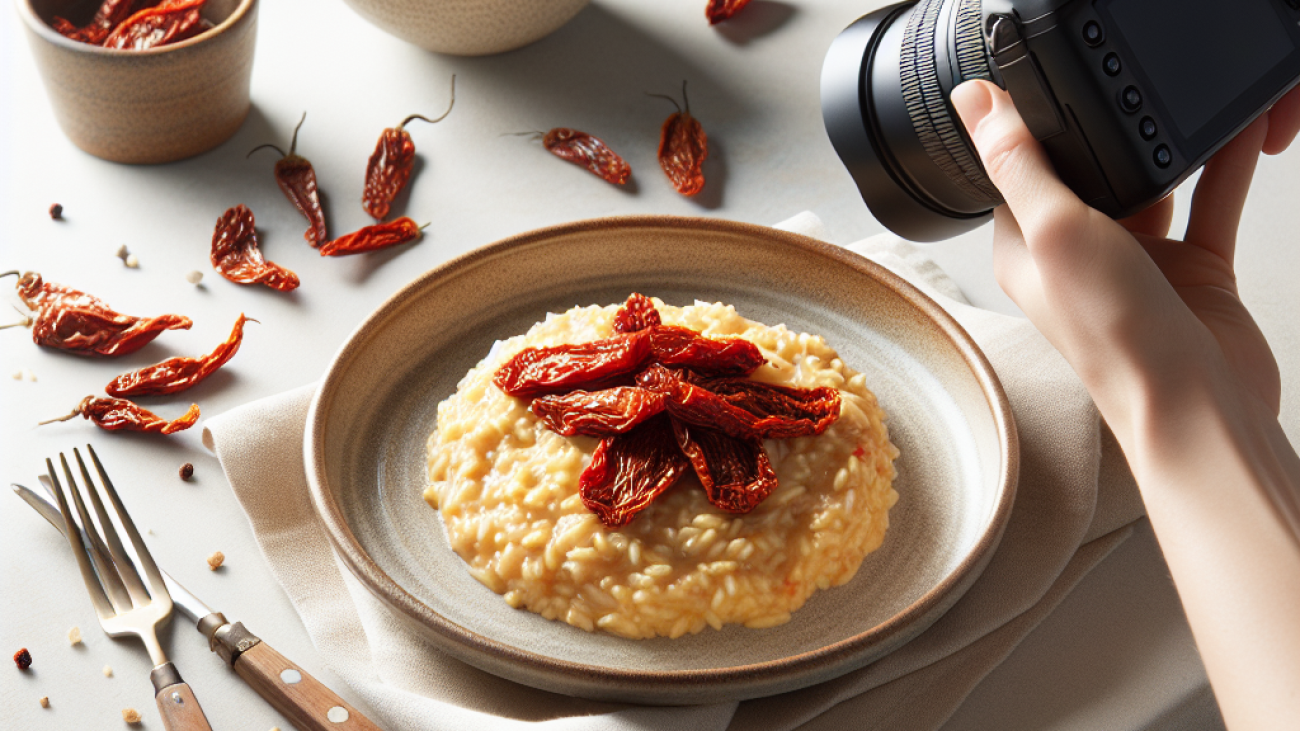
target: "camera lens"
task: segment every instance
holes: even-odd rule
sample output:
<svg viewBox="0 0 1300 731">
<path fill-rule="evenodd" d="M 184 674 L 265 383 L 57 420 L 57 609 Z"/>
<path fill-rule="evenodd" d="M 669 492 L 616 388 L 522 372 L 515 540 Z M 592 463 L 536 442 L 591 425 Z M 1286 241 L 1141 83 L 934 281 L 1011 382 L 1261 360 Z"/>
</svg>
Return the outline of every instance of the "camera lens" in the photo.
<svg viewBox="0 0 1300 731">
<path fill-rule="evenodd" d="M 856 21 L 837 38 L 828 52 L 822 74 L 822 108 L 828 135 L 875 217 L 897 234 L 916 241 L 932 241 L 958 235 L 983 223 L 1002 199 L 985 172 L 948 98 L 953 88 L 967 79 L 990 78 L 989 61 L 982 27 L 981 0 L 922 0 L 885 7 Z"/>
</svg>

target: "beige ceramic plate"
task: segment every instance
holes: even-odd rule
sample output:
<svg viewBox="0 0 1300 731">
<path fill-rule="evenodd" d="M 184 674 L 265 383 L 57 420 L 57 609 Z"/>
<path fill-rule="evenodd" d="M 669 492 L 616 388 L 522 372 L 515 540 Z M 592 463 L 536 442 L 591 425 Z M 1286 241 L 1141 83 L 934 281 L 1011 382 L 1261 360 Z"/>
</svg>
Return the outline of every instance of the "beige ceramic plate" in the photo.
<svg viewBox="0 0 1300 731">
<path fill-rule="evenodd" d="M 358 578 L 395 612 L 423 632 L 445 651 L 484 670 L 536 687 L 586 697 L 670 704 L 713 702 L 779 693 L 830 679 L 877 659 L 922 632 L 958 599 L 981 572 L 997 545 L 1012 505 L 1018 464 L 1015 430 L 1005 395 L 986 360 L 961 327 L 917 289 L 866 259 L 812 239 L 759 226 L 714 220 L 666 217 L 596 219 L 528 233 L 490 245 L 430 271 L 393 296 L 359 328 L 336 356 L 312 404 L 304 448 L 314 503 L 340 555 Z M 473 579 L 445 541 L 439 516 L 423 502 L 425 439 L 435 425 L 436 407 L 468 369 L 488 353 L 493 341 L 526 331 L 533 322 L 576 305 L 620 303 L 633 290 L 682 306 L 697 299 L 732 303 L 747 318 L 824 335 L 850 366 L 864 373 L 888 415 L 891 438 L 901 451 L 895 487 L 900 495 L 884 544 L 845 586 L 816 593 L 788 624 L 760 631 L 732 625 L 675 640 L 632 641 L 585 631 L 507 607 L 503 599 Z"/>
</svg>

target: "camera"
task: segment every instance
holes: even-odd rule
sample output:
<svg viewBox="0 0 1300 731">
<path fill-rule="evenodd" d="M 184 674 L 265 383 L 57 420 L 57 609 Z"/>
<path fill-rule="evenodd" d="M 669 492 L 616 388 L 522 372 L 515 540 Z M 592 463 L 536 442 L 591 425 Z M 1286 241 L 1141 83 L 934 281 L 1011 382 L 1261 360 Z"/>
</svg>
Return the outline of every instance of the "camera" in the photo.
<svg viewBox="0 0 1300 731">
<path fill-rule="evenodd" d="M 825 57 L 821 80 L 822 112 L 828 136 L 876 219 L 896 233 L 914 241 L 935 241 L 960 234 L 984 223 L 1001 200 L 948 98 L 953 88 L 968 79 L 987 79 L 1007 90 L 1031 133 L 1041 142 L 1061 179 L 1087 204 L 1114 218 L 1129 216 L 1160 200 L 1300 81 L 1300 0 L 922 0 L 888 6 L 860 18 L 837 37 Z"/>
</svg>

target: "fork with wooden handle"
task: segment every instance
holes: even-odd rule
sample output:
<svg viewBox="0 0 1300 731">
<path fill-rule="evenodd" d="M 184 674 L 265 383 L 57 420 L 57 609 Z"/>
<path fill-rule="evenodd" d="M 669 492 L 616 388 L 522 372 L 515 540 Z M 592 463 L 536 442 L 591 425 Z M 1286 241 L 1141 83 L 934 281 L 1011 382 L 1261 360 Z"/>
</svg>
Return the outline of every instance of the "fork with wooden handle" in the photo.
<svg viewBox="0 0 1300 731">
<path fill-rule="evenodd" d="M 166 656 L 157 638 L 157 627 L 171 616 L 173 602 L 157 567 L 93 449 L 88 444 L 87 449 L 99 475 L 101 487 L 97 488 L 79 452 L 74 448 L 73 453 L 83 479 L 80 488 L 65 456 L 61 452 L 59 458 L 81 526 L 77 527 L 52 461 L 46 460 L 47 468 L 65 524 L 65 533 L 74 551 L 84 581 L 104 632 L 114 637 L 135 635 L 144 643 L 155 666 L 150 675 L 155 691 L 155 699 L 167 731 L 212 731 L 210 726 L 192 691 Z M 130 542 L 138 564 L 128 553 L 101 497 L 101 491 L 111 505 L 121 527 Z M 81 493 L 86 493 L 97 520 L 92 520 Z M 92 534 L 107 548 L 107 555 L 95 549 Z"/>
<path fill-rule="evenodd" d="M 213 609 L 160 568 L 162 579 L 172 598 L 174 609 L 193 624 L 206 641 L 210 649 L 265 699 L 289 719 L 299 731 L 380 731 L 379 727 L 304 669 L 279 653 L 263 640 L 247 630 L 241 622 L 231 622 L 221 613 Z M 34 490 L 16 483 L 12 484 L 14 492 L 61 532 L 67 534 L 64 517 L 55 501 L 53 485 L 47 476 L 41 478 L 45 490 Z M 107 558 L 110 551 L 96 533 L 85 534 L 80 538 L 92 546 L 92 553 Z"/>
</svg>

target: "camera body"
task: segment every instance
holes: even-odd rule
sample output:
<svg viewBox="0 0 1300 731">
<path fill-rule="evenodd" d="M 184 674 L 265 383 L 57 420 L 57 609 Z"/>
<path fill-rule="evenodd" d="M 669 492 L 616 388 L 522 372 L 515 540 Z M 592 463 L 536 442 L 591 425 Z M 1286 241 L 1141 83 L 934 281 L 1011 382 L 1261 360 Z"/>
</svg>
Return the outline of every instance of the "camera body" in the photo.
<svg viewBox="0 0 1300 731">
<path fill-rule="evenodd" d="M 1165 196 L 1300 80 L 1300 0 L 923 0 L 887 7 L 863 17 L 838 37 L 827 55 L 822 78 L 823 113 L 829 136 L 877 218 L 900 235 L 916 240 L 936 240 L 960 233 L 982 223 L 1000 201 L 947 98 L 953 87 L 969 78 L 986 78 L 1007 89 L 1031 132 L 1042 143 L 1062 180 L 1089 205 L 1115 218 L 1134 214 Z"/>
</svg>

